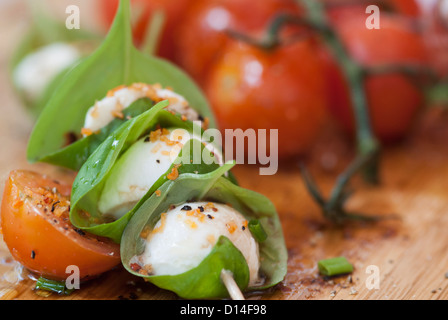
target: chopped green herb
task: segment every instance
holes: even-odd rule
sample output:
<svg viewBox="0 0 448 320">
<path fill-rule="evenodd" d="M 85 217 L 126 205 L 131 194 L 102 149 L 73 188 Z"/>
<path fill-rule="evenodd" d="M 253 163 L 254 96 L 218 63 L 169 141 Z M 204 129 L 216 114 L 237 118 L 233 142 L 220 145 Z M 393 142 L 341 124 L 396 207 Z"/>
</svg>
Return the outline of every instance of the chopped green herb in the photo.
<svg viewBox="0 0 448 320">
<path fill-rule="evenodd" d="M 322 260 L 318 262 L 318 268 L 320 273 L 326 276 L 331 276 L 344 274 L 351 273 L 353 270 L 353 265 L 349 263 L 345 257 L 338 257 L 334 258 L 331 258 Z"/>
<path fill-rule="evenodd" d="M 75 290 L 73 289 L 67 289 L 64 281 L 60 281 L 52 280 L 41 277 L 36 282 L 35 290 L 42 290 L 54 292 L 61 294 L 69 295 Z"/>
<path fill-rule="evenodd" d="M 257 219 L 254 219 L 249 221 L 248 226 L 249 229 L 256 241 L 261 242 L 265 241 L 267 237 L 267 233 L 265 231 L 263 227 Z"/>
</svg>

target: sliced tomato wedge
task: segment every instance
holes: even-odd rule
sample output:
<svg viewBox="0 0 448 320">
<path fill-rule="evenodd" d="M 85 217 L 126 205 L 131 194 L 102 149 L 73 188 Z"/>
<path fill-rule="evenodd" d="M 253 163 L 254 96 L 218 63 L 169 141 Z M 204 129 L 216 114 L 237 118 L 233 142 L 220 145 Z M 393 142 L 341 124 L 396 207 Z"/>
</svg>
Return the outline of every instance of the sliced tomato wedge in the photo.
<svg viewBox="0 0 448 320">
<path fill-rule="evenodd" d="M 29 171 L 12 171 L 7 179 L 4 191 L 1 208 L 1 224 L 4 240 L 14 258 L 32 272 L 47 278 L 57 280 L 64 280 L 74 272 L 66 267 L 71 266 L 79 267 L 80 280 L 86 280 L 107 271 L 121 263 L 119 245 L 110 240 L 92 235 L 74 227 L 69 221 L 71 182 L 56 181 L 50 177 Z"/>
</svg>

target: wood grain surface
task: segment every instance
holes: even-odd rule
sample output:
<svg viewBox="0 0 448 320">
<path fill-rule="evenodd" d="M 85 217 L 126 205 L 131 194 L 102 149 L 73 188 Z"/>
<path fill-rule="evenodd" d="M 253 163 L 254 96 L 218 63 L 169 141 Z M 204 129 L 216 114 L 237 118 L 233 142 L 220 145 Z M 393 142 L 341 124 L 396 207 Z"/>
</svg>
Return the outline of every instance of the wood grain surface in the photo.
<svg viewBox="0 0 448 320">
<path fill-rule="evenodd" d="M 352 210 L 381 216 L 396 215 L 397 219 L 386 219 L 374 224 L 353 223 L 342 226 L 332 225 L 323 218 L 319 208 L 312 200 L 305 188 L 296 161 L 281 164 L 278 173 L 272 176 L 260 176 L 257 167 L 241 166 L 236 168 L 235 173 L 242 186 L 259 192 L 270 198 L 276 206 L 282 222 L 289 255 L 288 272 L 283 282 L 271 289 L 246 295 L 247 299 L 273 299 L 277 300 L 316 299 L 356 300 L 399 299 L 411 300 L 432 299 L 448 299 L 448 115 L 435 108 L 425 111 L 408 139 L 398 145 L 384 147 L 382 154 L 381 173 L 381 186 L 366 186 L 359 178 L 352 182 L 356 191 L 347 206 Z M 15 46 L 26 29 L 26 13 L 23 1 L 1 1 L 0 6 L 0 86 L 2 102 L 0 106 L 0 178 L 3 182 L 11 169 L 29 169 L 58 175 L 60 170 L 44 165 L 31 165 L 26 162 L 25 155 L 27 141 L 33 122 L 22 108 L 11 87 L 7 70 L 8 60 Z M 84 284 L 70 296 L 60 296 L 53 294 L 48 297 L 39 296 L 33 291 L 34 281 L 30 275 L 17 264 L 11 259 L 4 243 L 0 242 L 0 299 L 178 299 L 175 295 L 133 277 L 120 267 L 109 272 L 96 279 Z M 305 161 L 324 193 L 329 194 L 338 174 L 354 155 L 348 138 L 338 135 L 330 125 L 321 138 Z M 328 279 L 318 275 L 317 262 L 322 259 L 343 255 L 356 267 L 351 275 Z M 366 284 L 371 274 L 367 272 L 369 266 L 375 266 L 379 272 L 379 288 L 370 289 Z M 62 9 L 64 1 L 58 1 Z"/>
</svg>

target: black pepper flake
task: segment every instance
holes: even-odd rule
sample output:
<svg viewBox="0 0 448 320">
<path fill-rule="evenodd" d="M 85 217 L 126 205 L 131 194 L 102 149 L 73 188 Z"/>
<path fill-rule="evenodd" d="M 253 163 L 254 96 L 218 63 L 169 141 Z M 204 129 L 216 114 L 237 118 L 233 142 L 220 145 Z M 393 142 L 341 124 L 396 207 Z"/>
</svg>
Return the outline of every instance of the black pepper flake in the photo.
<svg viewBox="0 0 448 320">
<path fill-rule="evenodd" d="M 144 140 L 144 142 L 149 142 L 150 141 L 150 137 L 148 135 Z"/>
<path fill-rule="evenodd" d="M 35 259 L 35 257 L 36 255 L 34 250 L 32 250 L 31 253 L 31 258 L 34 259 Z"/>
<path fill-rule="evenodd" d="M 201 211 L 199 212 L 204 212 L 204 208 L 201 206 L 200 206 L 197 208 Z"/>
<path fill-rule="evenodd" d="M 192 207 L 188 205 L 186 205 L 182 207 L 181 210 L 185 211 L 189 211 L 192 210 Z"/>
<path fill-rule="evenodd" d="M 55 209 L 56 205 L 60 203 L 60 201 L 57 201 L 52 204 L 51 212 L 53 213 Z"/>
<path fill-rule="evenodd" d="M 83 230 L 76 228 L 73 230 L 79 234 L 79 235 L 84 236 L 85 236 L 85 232 Z"/>
<path fill-rule="evenodd" d="M 245 226 L 242 226 L 242 230 L 244 231 L 246 229 Z"/>
<path fill-rule="evenodd" d="M 158 159 L 155 161 L 158 163 L 160 163 L 160 160 Z"/>
<path fill-rule="evenodd" d="M 138 299 L 138 295 L 134 292 L 132 292 L 129 294 L 129 298 L 132 300 L 134 300 Z"/>
<path fill-rule="evenodd" d="M 214 219 L 214 217 L 212 215 L 208 214 L 207 213 L 207 217 L 210 219 Z"/>
</svg>

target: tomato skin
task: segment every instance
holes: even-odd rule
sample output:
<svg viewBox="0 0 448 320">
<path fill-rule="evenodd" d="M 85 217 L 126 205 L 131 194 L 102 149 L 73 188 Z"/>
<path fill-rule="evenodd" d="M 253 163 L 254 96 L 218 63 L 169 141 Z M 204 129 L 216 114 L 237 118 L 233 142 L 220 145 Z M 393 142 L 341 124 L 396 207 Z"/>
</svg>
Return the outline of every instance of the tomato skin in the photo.
<svg viewBox="0 0 448 320">
<path fill-rule="evenodd" d="M 420 6 L 417 2 L 416 0 L 390 0 L 392 8 L 397 12 L 410 17 L 418 18 L 422 13 L 421 7 Z"/>
<path fill-rule="evenodd" d="M 50 279 L 59 280 L 65 280 L 70 274 L 65 273 L 67 266 L 74 265 L 79 268 L 81 280 L 86 280 L 107 271 L 121 263 L 119 245 L 107 240 L 78 231 L 70 224 L 67 213 L 59 214 L 56 208 L 60 205 L 46 196 L 42 196 L 42 190 L 46 190 L 45 194 L 56 188 L 62 205 L 70 195 L 71 185 L 63 182 L 57 183 L 50 178 L 30 171 L 12 171 L 6 182 L 1 207 L 1 224 L 4 240 L 14 258 L 32 272 Z"/>
<path fill-rule="evenodd" d="M 415 0 L 383 0 L 379 1 L 375 0 L 361 0 L 357 1 L 349 0 L 341 0 L 331 5 L 333 1 L 329 1 L 329 6 L 327 6 L 327 12 L 332 20 L 344 20 L 345 15 L 356 14 L 363 14 L 365 20 L 372 12 L 366 12 L 367 6 L 374 5 L 378 7 L 380 11 L 380 15 L 390 13 L 396 13 L 409 18 L 420 18 L 422 14 L 422 6 Z"/>
<path fill-rule="evenodd" d="M 242 42 L 235 41 L 229 44 L 212 71 L 205 90 L 216 115 L 221 129 L 278 129 L 279 138 L 278 151 L 279 158 L 282 159 L 306 153 L 318 135 L 326 118 L 325 82 L 323 76 L 324 65 L 321 59 L 317 56 L 314 42 L 306 40 L 279 47 L 271 51 L 263 50 Z"/>
<path fill-rule="evenodd" d="M 448 77 L 448 0 L 440 0 L 434 4 L 433 2 L 431 7 L 429 2 L 422 20 L 424 27 L 424 38 L 431 57 L 430 62 L 436 74 L 442 81 L 446 81 Z"/>
<path fill-rule="evenodd" d="M 191 5 L 179 31 L 177 54 L 175 60 L 182 67 L 200 84 L 204 84 L 207 79 L 207 75 L 210 70 L 214 68 L 214 62 L 219 58 L 221 51 L 231 39 L 228 35 L 226 31 L 231 30 L 247 34 L 255 35 L 259 35 L 261 30 L 264 30 L 270 22 L 273 17 L 280 13 L 284 13 L 297 14 L 301 11 L 295 1 L 289 0 L 265 0 L 261 1 L 241 0 L 201 0 Z"/>
<path fill-rule="evenodd" d="M 350 56 L 363 67 L 372 67 L 390 65 L 416 64 L 420 66 L 427 66 L 428 62 L 427 52 L 421 35 L 413 31 L 405 21 L 396 16 L 383 14 L 381 18 L 381 28 L 377 30 L 370 30 L 365 27 L 365 17 L 357 15 L 347 16 L 336 24 L 336 29 Z M 418 78 L 395 72 L 386 74 L 366 76 L 364 86 L 368 108 L 374 133 L 384 143 L 390 143 L 398 141 L 404 138 L 411 128 L 424 102 L 424 92 L 418 85 Z M 329 90 L 329 107 L 331 112 L 348 131 L 353 133 L 355 129 L 355 123 L 352 111 L 348 85 L 335 61 L 329 58 L 327 71 L 329 80 L 328 87 L 337 87 Z"/>
<path fill-rule="evenodd" d="M 136 45 L 141 45 L 144 39 L 148 24 L 151 20 L 152 14 L 159 10 L 163 10 L 165 17 L 163 29 L 158 47 L 157 55 L 170 60 L 174 60 L 175 54 L 175 41 L 180 23 L 184 16 L 188 6 L 195 3 L 198 0 L 131 0 L 131 8 L 137 19 L 133 23 L 133 34 Z M 105 24 L 108 28 L 113 20 L 120 0 L 99 0 L 99 7 Z"/>
</svg>

